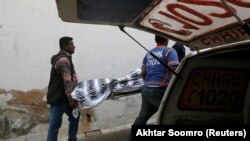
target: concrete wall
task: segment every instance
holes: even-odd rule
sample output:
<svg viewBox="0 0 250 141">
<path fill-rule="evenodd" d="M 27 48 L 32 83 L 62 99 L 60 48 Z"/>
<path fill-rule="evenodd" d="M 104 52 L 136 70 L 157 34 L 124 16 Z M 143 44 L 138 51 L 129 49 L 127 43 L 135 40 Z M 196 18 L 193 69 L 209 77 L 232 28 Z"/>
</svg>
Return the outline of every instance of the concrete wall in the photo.
<svg viewBox="0 0 250 141">
<path fill-rule="evenodd" d="M 119 77 L 127 74 L 141 65 L 141 59 L 145 53 L 143 49 L 118 29 L 118 27 L 77 24 L 63 22 L 58 16 L 55 1 L 51 0 L 0 0 L 0 35 L 1 51 L 0 62 L 3 67 L 1 67 L 1 75 L 0 73 L 1 82 L 0 86 L 7 89 L 16 89 L 27 90 L 35 88 L 42 88 L 47 86 L 50 68 L 50 58 L 53 54 L 57 53 L 59 49 L 58 40 L 61 36 L 73 36 L 76 47 L 76 52 L 73 57 L 78 75 L 79 80 L 107 77 Z M 151 48 L 154 44 L 153 39 L 153 35 L 138 30 L 128 29 L 129 34 L 130 33 L 147 47 Z"/>
<path fill-rule="evenodd" d="M 97 78 L 113 78 L 122 77 L 126 75 L 136 68 L 140 67 L 142 59 L 146 52 L 132 40 L 120 31 L 118 27 L 82 24 L 77 24 L 62 22 L 58 16 L 55 0 L 0 0 L 0 50 L 1 48 L 0 58 L 0 139 L 13 138 L 13 140 L 18 140 L 30 138 L 36 138 L 37 132 L 41 140 L 44 140 L 47 130 L 47 126 L 49 114 L 49 109 L 45 99 L 49 79 L 50 63 L 50 57 L 59 51 L 58 39 L 63 36 L 73 36 L 76 47 L 76 51 L 73 57 L 79 81 Z M 113 100 L 108 100 L 104 102 L 97 107 L 87 110 L 81 112 L 82 117 L 79 132 L 112 127 L 133 122 L 139 110 L 141 101 L 139 95 L 134 95 Z M 125 28 L 128 32 L 149 49 L 154 46 L 154 35 L 133 29 Z M 65 120 L 60 136 L 62 137 L 67 135 L 67 121 Z M 170 46 L 174 43 L 170 41 Z"/>
</svg>

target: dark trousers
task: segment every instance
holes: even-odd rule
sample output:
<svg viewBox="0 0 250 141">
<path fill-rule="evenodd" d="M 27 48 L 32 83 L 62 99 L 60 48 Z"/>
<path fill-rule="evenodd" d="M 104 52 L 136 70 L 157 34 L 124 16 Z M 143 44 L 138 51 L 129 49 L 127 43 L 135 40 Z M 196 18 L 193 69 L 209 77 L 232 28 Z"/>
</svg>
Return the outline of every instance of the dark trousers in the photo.
<svg viewBox="0 0 250 141">
<path fill-rule="evenodd" d="M 141 108 L 140 112 L 138 116 L 134 122 L 133 125 L 145 125 L 152 115 L 158 111 L 160 104 L 166 89 L 149 88 L 145 87 L 144 87 L 142 91 L 141 98 L 142 96 L 142 101 Z M 131 141 L 132 136 L 130 132 L 130 134 L 128 140 L 129 141 Z"/>
<path fill-rule="evenodd" d="M 79 113 L 77 118 L 73 117 L 72 113 L 73 109 L 74 108 L 69 107 L 69 104 L 65 103 L 65 104 L 52 103 L 54 104 L 50 104 L 50 113 L 49 126 L 47 138 L 47 141 L 57 141 L 58 139 L 58 133 L 60 126 L 61 128 L 63 114 L 66 113 L 68 117 L 69 124 L 68 137 L 68 141 L 76 141 L 77 139 L 76 134 L 77 136 L 79 121 L 80 115 Z"/>
</svg>

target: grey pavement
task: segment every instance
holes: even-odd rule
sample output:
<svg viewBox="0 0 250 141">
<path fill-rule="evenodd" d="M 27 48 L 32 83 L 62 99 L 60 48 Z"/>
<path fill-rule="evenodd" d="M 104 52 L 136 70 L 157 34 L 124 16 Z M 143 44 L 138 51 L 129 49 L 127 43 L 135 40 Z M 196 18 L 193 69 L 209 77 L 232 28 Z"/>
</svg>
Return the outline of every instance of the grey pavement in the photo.
<svg viewBox="0 0 250 141">
<path fill-rule="evenodd" d="M 79 135 L 79 137 L 78 141 L 127 141 L 129 133 L 131 129 L 131 124 L 128 124 L 119 126 L 109 129 L 97 130 L 89 132 L 85 132 L 85 133 Z"/>
<path fill-rule="evenodd" d="M 129 132 L 130 132 L 130 129 L 123 129 L 123 130 L 111 132 L 109 133 L 98 135 L 88 137 L 84 137 L 84 138 L 77 140 L 80 141 L 127 141 Z"/>
<path fill-rule="evenodd" d="M 130 132 L 132 123 L 130 124 L 126 124 L 115 127 L 108 129 L 96 130 L 88 132 L 83 133 L 78 135 L 78 141 L 126 141 L 128 140 L 128 136 Z M 149 119 L 148 124 L 153 124 L 155 120 L 155 116 L 153 116 L 153 117 Z"/>
</svg>

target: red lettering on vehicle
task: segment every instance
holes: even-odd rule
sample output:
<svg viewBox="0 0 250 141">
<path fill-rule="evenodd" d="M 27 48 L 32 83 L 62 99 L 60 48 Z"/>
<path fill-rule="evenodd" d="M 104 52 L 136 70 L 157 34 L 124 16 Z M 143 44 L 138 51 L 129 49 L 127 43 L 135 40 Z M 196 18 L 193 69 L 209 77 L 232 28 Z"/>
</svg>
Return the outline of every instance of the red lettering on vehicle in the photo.
<svg viewBox="0 0 250 141">
<path fill-rule="evenodd" d="M 200 40 L 202 44 L 203 43 L 204 45 L 208 45 L 207 46 L 211 44 L 212 43 L 208 40 L 210 39 L 204 38 Z"/>
<path fill-rule="evenodd" d="M 194 25 L 189 23 L 190 22 L 195 24 L 204 26 L 211 25 L 213 22 L 213 20 L 209 17 L 184 5 L 178 4 L 167 4 L 166 6 L 167 10 L 174 14 L 172 15 L 170 14 L 161 10 L 160 9 L 159 14 L 163 15 L 180 23 L 183 24 L 183 28 L 190 29 L 198 30 L 199 29 L 198 27 Z M 209 13 L 210 16 L 222 18 L 226 18 L 231 17 L 233 16 L 231 12 L 226 8 L 222 2 L 211 1 L 209 0 L 204 1 L 196 0 L 179 0 L 179 2 L 196 5 L 198 5 L 213 6 L 218 7 L 224 10 L 226 12 L 220 13 L 213 13 L 215 12 Z M 250 3 L 242 0 L 226 0 L 229 2 L 235 5 L 241 6 L 244 7 L 250 7 Z M 198 17 L 203 20 L 202 21 L 198 21 L 190 18 L 177 11 L 176 9 L 180 9 L 194 15 L 194 16 Z M 232 9 L 235 11 L 233 12 L 237 12 L 235 8 L 231 6 L 231 10 Z"/>
<path fill-rule="evenodd" d="M 237 21 L 229 9 L 219 0 L 170 0 L 164 1 L 166 0 L 158 2 L 159 6 L 156 5 L 149 10 L 153 12 L 147 11 L 142 19 L 140 24 L 145 27 L 155 29 L 160 32 L 164 33 L 183 41 L 188 42 L 193 42 L 188 44 L 193 48 L 200 46 L 199 48 L 212 47 L 227 43 L 249 39 L 248 35 L 242 27 L 240 27 L 240 24 L 236 24 Z M 250 20 L 250 17 L 248 13 L 250 8 L 250 0 L 225 0 L 233 11 L 243 20 L 247 22 Z"/>
<path fill-rule="evenodd" d="M 218 42 L 222 42 L 223 40 L 219 37 L 221 36 L 213 35 L 215 36 L 210 36 L 207 38 L 205 38 L 201 39 L 201 42 L 206 45 L 216 44 Z"/>
<path fill-rule="evenodd" d="M 244 29 L 240 27 L 239 28 L 233 29 L 226 31 L 210 36 L 209 36 L 205 38 L 200 39 L 200 42 L 205 45 L 213 45 L 218 44 L 222 42 L 225 42 L 231 40 L 235 40 L 235 39 L 243 37 L 247 35 Z"/>
<path fill-rule="evenodd" d="M 198 30 L 199 28 L 181 19 L 171 15 L 165 12 L 161 11 L 159 11 L 159 14 L 163 15 L 178 22 L 183 24 L 183 27 L 187 29 L 191 29 Z"/>
<path fill-rule="evenodd" d="M 250 2 L 247 2 L 243 0 L 226 0 L 229 2 L 236 5 L 243 7 L 250 7 Z"/>
<path fill-rule="evenodd" d="M 223 39 L 224 40 L 234 39 L 233 38 L 233 37 L 230 33 L 226 31 L 226 32 L 221 33 L 220 35 Z"/>
<path fill-rule="evenodd" d="M 215 35 L 214 36 L 210 36 L 209 38 L 214 44 L 218 42 L 221 42 L 223 40 L 219 37 L 221 36 Z"/>
<path fill-rule="evenodd" d="M 236 29 L 238 33 L 239 31 L 239 33 L 241 36 L 245 36 L 247 34 L 245 30 L 242 28 L 238 28 Z"/>
<path fill-rule="evenodd" d="M 214 1 L 209 1 L 193 0 L 178 0 L 181 2 L 190 4 L 199 5 L 213 6 L 221 8 L 226 12 L 222 13 L 215 13 L 213 12 L 208 15 L 210 15 L 215 17 L 224 18 L 225 18 L 233 16 L 229 10 L 225 7 L 223 3 Z M 234 11 L 235 12 L 237 11 L 232 7 L 231 7 Z"/>
<path fill-rule="evenodd" d="M 167 10 L 168 10 L 175 15 L 175 16 L 180 17 L 180 18 L 193 23 L 198 25 L 202 25 L 204 26 L 209 25 L 213 23 L 212 19 L 208 17 L 207 16 L 200 13 L 186 6 L 178 4 L 169 4 L 166 6 Z M 190 18 L 182 14 L 177 11 L 176 10 L 176 9 L 180 9 L 194 15 L 194 16 L 198 17 L 203 21 L 198 21 Z"/>
<path fill-rule="evenodd" d="M 175 33 L 181 35 L 187 36 L 191 34 L 192 33 L 186 30 L 181 30 L 177 31 L 179 30 L 174 30 L 169 28 L 163 25 L 168 25 L 158 20 L 153 19 L 149 19 L 149 24 L 150 22 L 152 26 L 160 30 L 168 32 Z"/>
</svg>

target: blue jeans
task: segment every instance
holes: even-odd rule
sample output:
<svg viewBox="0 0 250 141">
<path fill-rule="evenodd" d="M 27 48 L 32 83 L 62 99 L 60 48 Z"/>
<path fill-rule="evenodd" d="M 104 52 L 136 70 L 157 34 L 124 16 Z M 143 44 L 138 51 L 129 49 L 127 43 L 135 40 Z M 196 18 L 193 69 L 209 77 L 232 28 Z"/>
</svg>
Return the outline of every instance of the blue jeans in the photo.
<svg viewBox="0 0 250 141">
<path fill-rule="evenodd" d="M 58 139 L 58 133 L 60 126 L 61 128 L 63 114 L 66 113 L 68 117 L 69 124 L 68 137 L 68 141 L 76 141 L 77 139 L 76 134 L 77 136 L 79 122 L 80 114 L 79 114 L 77 118 L 74 118 L 72 114 L 73 108 L 70 107 L 68 103 L 63 104 L 53 103 L 51 104 L 50 105 L 50 113 L 49 126 L 47 138 L 47 141 L 57 141 Z"/>
<path fill-rule="evenodd" d="M 138 116 L 134 122 L 133 125 L 145 125 L 152 115 L 158 111 L 160 104 L 165 92 L 165 89 L 159 89 L 161 90 L 155 89 L 150 89 L 146 87 L 144 87 L 141 94 L 142 98 L 142 101 L 141 108 L 140 112 Z M 130 133 L 128 140 L 129 141 L 131 141 L 132 134 Z"/>
</svg>

